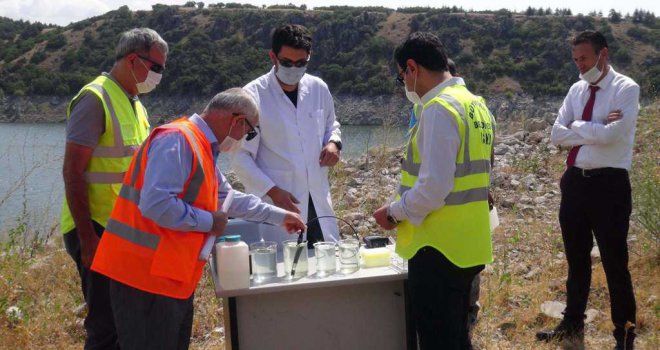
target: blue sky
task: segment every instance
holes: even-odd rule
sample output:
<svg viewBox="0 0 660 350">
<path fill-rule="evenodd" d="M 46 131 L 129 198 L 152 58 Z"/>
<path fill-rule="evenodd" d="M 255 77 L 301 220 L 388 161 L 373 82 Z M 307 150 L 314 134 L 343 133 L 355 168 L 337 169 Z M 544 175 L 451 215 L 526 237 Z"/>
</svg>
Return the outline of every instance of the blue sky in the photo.
<svg viewBox="0 0 660 350">
<path fill-rule="evenodd" d="M 0 16 L 18 19 L 63 25 L 75 22 L 113 10 L 123 5 L 128 5 L 131 10 L 141 10 L 150 9 L 154 3 L 171 4 L 184 4 L 188 0 L 29 0 L 0 0 Z M 547 8 L 549 2 L 545 0 L 499 0 L 495 2 L 491 0 L 458 0 L 444 1 L 412 0 L 403 1 L 399 0 L 362 0 L 358 1 L 342 0 L 281 0 L 221 0 L 205 1 L 201 0 L 206 4 L 221 2 L 229 2 L 250 3 L 258 6 L 265 5 L 292 3 L 296 5 L 306 4 L 310 8 L 317 6 L 342 5 L 361 6 L 382 6 L 392 8 L 407 6 L 461 6 L 466 9 L 483 10 L 496 10 L 502 8 L 518 11 L 522 11 L 529 6 Z M 614 0 L 583 1 L 567 0 L 556 0 L 551 2 L 551 8 L 570 8 L 574 14 L 581 13 L 586 14 L 592 11 L 602 11 L 605 15 L 613 8 L 622 13 L 631 13 L 637 8 L 648 10 L 660 16 L 660 0 L 632 0 L 628 1 Z"/>
</svg>

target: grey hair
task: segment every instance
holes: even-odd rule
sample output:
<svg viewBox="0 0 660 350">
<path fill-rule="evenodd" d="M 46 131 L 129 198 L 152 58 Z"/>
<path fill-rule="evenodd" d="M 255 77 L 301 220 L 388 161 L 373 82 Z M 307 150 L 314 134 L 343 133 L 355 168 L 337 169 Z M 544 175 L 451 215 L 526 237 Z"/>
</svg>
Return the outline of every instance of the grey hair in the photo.
<svg viewBox="0 0 660 350">
<path fill-rule="evenodd" d="M 242 88 L 235 87 L 237 88 L 231 88 L 217 94 L 213 97 L 204 110 L 204 114 L 207 114 L 213 110 L 219 110 L 228 111 L 235 113 L 245 114 L 247 118 L 253 120 L 258 117 L 258 107 L 252 95 Z"/>
<path fill-rule="evenodd" d="M 131 53 L 135 53 L 148 54 L 151 47 L 155 45 L 164 54 L 168 54 L 168 45 L 157 32 L 149 28 L 135 28 L 122 33 L 115 51 L 116 55 L 115 54 L 116 61 Z"/>
</svg>

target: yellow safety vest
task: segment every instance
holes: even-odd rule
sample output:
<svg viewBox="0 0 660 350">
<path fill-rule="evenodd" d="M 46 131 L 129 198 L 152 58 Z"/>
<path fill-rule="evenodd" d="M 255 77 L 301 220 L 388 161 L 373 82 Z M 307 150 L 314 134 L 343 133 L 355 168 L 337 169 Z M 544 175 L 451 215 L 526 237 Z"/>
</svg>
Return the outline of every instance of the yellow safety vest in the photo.
<svg viewBox="0 0 660 350">
<path fill-rule="evenodd" d="M 457 84 L 446 87 L 434 98 L 422 106 L 422 111 L 419 115 L 418 122 L 411 131 L 401 170 L 401 182 L 397 199 L 416 185 L 421 163 L 417 142 L 420 120 L 426 108 L 434 104 L 439 104 L 450 112 L 456 120 L 461 142 L 456 159 L 456 170 L 454 176 L 454 185 L 451 192 L 445 199 L 445 205 L 429 213 L 420 225 L 415 225 L 406 220 L 400 223 L 397 229 L 396 252 L 404 258 L 411 259 L 421 247 L 430 246 L 441 252 L 453 263 L 461 268 L 465 268 L 492 262 L 492 246 L 489 225 L 488 190 L 490 179 L 490 160 L 495 120 L 487 108 L 483 99 L 470 93 L 464 85 Z M 427 118 L 436 116 L 423 116 Z"/>
<path fill-rule="evenodd" d="M 91 219 L 105 227 L 115 202 L 120 191 L 124 175 L 130 164 L 133 155 L 149 134 L 150 127 L 146 110 L 139 100 L 135 100 L 135 110 L 124 91 L 117 83 L 107 76 L 100 76 L 84 87 L 80 91 L 72 100 L 67 109 L 67 120 L 70 116 L 71 110 L 79 98 L 86 93 L 94 93 L 102 103 L 105 114 L 105 132 L 100 136 L 98 144 L 95 148 L 85 173 L 85 177 L 88 184 L 88 196 Z M 63 203 L 60 221 L 60 229 L 62 233 L 67 233 L 76 228 L 65 196 Z"/>
</svg>

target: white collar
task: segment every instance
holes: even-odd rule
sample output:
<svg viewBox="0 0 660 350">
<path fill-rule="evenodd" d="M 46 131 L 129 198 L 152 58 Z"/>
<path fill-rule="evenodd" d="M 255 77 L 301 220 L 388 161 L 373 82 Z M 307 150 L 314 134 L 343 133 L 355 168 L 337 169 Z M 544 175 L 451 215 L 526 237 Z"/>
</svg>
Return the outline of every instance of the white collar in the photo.
<svg viewBox="0 0 660 350">
<path fill-rule="evenodd" d="M 432 99 L 436 97 L 444 88 L 455 85 L 465 85 L 463 78 L 459 77 L 453 77 L 440 83 L 426 93 L 421 99 L 423 105 L 427 103 Z"/>
</svg>

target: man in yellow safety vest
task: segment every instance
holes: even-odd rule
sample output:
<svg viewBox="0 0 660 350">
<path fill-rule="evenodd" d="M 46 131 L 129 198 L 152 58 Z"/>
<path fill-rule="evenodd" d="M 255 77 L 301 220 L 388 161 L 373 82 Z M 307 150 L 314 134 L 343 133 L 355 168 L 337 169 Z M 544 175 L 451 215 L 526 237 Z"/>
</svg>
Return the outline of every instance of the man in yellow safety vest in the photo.
<svg viewBox="0 0 660 350">
<path fill-rule="evenodd" d="M 66 197 L 63 204 L 59 228 L 64 234 L 65 247 L 75 262 L 81 278 L 81 284 L 88 311 L 84 324 L 86 331 L 85 349 L 118 349 L 117 337 L 109 299 L 109 286 L 107 277 L 89 270 L 99 241 L 121 187 L 124 175 L 130 164 L 133 154 L 150 133 L 146 110 L 137 95 L 152 91 L 160 81 L 168 53 L 168 45 L 153 29 L 137 28 L 122 33 L 115 51 L 115 62 L 109 73 L 103 73 L 82 88 L 69 104 L 67 112 L 66 141 L 63 170 Z"/>
<path fill-rule="evenodd" d="M 449 73 L 445 48 L 436 35 L 417 31 L 394 51 L 399 70 L 397 80 L 404 85 L 407 98 L 414 104 L 420 105 L 418 119 L 410 133 L 401 171 L 401 182 L 396 200 L 381 207 L 372 215 L 383 229 L 397 229 L 396 252 L 405 259 L 409 259 L 408 279 L 413 315 L 421 349 L 471 349 L 467 324 L 470 288 L 474 276 L 493 260 L 489 221 L 488 194 L 490 178 L 492 146 L 495 121 L 481 97 L 474 95 L 468 91 L 462 78 L 454 77 Z"/>
</svg>

